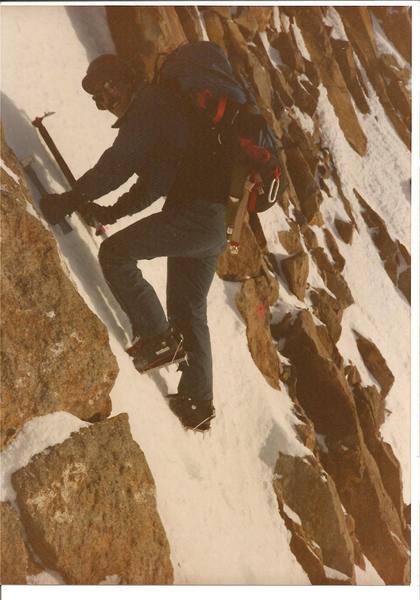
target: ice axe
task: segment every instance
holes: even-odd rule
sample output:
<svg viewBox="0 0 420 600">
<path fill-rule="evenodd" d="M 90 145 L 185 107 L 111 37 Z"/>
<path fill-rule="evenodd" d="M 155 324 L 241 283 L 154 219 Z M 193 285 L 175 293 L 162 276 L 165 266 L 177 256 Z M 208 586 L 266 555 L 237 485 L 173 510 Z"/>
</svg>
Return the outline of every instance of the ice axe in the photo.
<svg viewBox="0 0 420 600">
<path fill-rule="evenodd" d="M 56 161 L 71 188 L 73 189 L 76 182 L 76 180 L 55 143 L 52 139 L 43 122 L 45 118 L 54 114 L 54 112 L 47 112 L 41 117 L 36 117 L 31 123 L 36 127 Z M 104 226 L 94 217 L 88 214 L 88 208 L 84 217 L 83 211 L 78 210 L 78 213 L 86 224 L 89 225 L 93 224 L 95 228 L 95 234 L 103 238 L 107 237 Z"/>
<path fill-rule="evenodd" d="M 47 195 L 48 193 L 43 184 L 39 178 L 32 164 L 33 159 L 34 158 L 30 157 L 22 161 L 22 164 L 24 171 L 38 191 L 41 196 Z M 58 223 L 63 233 L 66 234 L 72 231 L 72 228 L 64 217 L 63 220 Z"/>
</svg>

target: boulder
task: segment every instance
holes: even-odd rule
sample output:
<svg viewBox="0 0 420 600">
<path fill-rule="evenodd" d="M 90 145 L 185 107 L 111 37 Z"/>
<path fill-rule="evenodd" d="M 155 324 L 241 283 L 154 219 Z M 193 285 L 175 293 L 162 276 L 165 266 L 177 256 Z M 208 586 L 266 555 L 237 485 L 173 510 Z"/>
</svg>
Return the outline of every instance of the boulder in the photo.
<svg viewBox="0 0 420 600">
<path fill-rule="evenodd" d="M 323 248 L 317 247 L 310 252 L 317 265 L 319 273 L 327 286 L 339 302 L 343 309 L 344 309 L 354 303 L 354 300 L 349 287 L 343 276 L 334 265 L 329 260 Z"/>
<path fill-rule="evenodd" d="M 203 34 L 202 30 L 200 26 L 199 19 L 198 8 L 195 6 L 188 6 L 176 5 L 175 9 L 186 36 L 189 42 L 203 40 Z"/>
<path fill-rule="evenodd" d="M 3 401 L 1 423 L 2 427 L 1 444 L 7 443 L 26 422 L 34 417 L 61 410 L 69 412 L 84 420 L 92 421 L 104 418 L 112 411 L 109 395 L 118 371 L 117 362 L 110 349 L 107 330 L 100 320 L 88 307 L 71 280 L 59 252 L 56 240 L 34 213 L 32 202 L 20 165 L 6 143 L 2 141 L 2 156 L 5 163 L 19 178 L 19 184 L 2 169 L 2 198 L 1 209 L 2 231 L 2 284 L 1 288 L 2 320 L 1 359 Z"/>
<path fill-rule="evenodd" d="M 264 275 L 243 282 L 241 289 L 236 298 L 236 304 L 246 324 L 247 339 L 251 355 L 255 363 L 271 386 L 276 389 L 280 389 L 279 381 L 280 377 L 280 366 L 279 357 L 273 341 L 270 329 L 270 322 L 271 318 L 269 306 L 275 303 L 278 298 L 278 283 L 276 279 Z"/>
<path fill-rule="evenodd" d="M 339 301 L 325 290 L 320 288 L 316 288 L 310 291 L 310 297 L 314 310 L 314 314 L 325 324 L 333 342 L 335 343 L 340 339 L 341 331 L 342 331 L 341 322 L 343 314 L 343 309 Z"/>
<path fill-rule="evenodd" d="M 310 455 L 304 457 L 290 456 L 280 453 L 276 464 L 273 485 L 276 492 L 280 489 L 283 502 L 299 516 L 305 535 L 319 546 L 322 564 L 332 568 L 346 575 L 354 584 L 354 550 L 339 496 L 333 481 L 314 457 Z"/>
<path fill-rule="evenodd" d="M 106 421 L 82 429 L 63 442 L 33 457 L 30 463 L 13 474 L 12 480 L 17 496 L 17 502 L 28 539 L 45 568 L 56 570 L 68 584 L 97 584 L 111 575 L 118 576 L 121 584 L 168 584 L 174 582 L 168 542 L 156 506 L 156 491 L 152 476 L 143 453 L 131 436 L 127 414 L 121 414 Z"/>
<path fill-rule="evenodd" d="M 302 301 L 304 300 L 305 296 L 307 280 L 309 273 L 309 258 L 306 252 L 302 251 L 297 254 L 286 258 L 281 261 L 281 267 L 288 284 L 290 291 L 295 294 L 298 299 Z"/>
<path fill-rule="evenodd" d="M 372 341 L 366 338 L 356 331 L 354 331 L 356 339 L 357 346 L 366 367 L 378 382 L 381 388 L 382 396 L 384 398 L 386 397 L 394 382 L 395 378 L 378 348 Z"/>
<path fill-rule="evenodd" d="M 303 251 L 303 248 L 301 240 L 299 231 L 299 227 L 292 221 L 288 224 L 290 224 L 290 229 L 281 231 L 278 232 L 278 237 L 280 242 L 285 249 L 289 254 L 295 254 Z"/>
<path fill-rule="evenodd" d="M 352 222 L 342 220 L 342 219 L 337 218 L 334 220 L 334 224 L 341 239 L 347 244 L 351 245 L 353 237 L 353 233 L 354 229 Z"/>
<path fill-rule="evenodd" d="M 356 409 L 351 392 L 343 372 L 332 359 L 332 347 L 327 345 L 308 310 L 301 310 L 290 328 L 282 353 L 291 360 L 292 366 L 296 369 L 297 381 L 297 397 L 308 416 L 314 424 L 317 433 L 329 436 L 333 439 L 352 438 L 359 439 L 362 434 L 358 423 Z"/>
<path fill-rule="evenodd" d="M 286 143 L 286 165 L 299 201 L 299 205 L 309 225 L 317 224 L 318 225 L 322 224 L 322 218 L 319 212 L 319 207 L 322 201 L 322 196 L 310 168 L 303 155 L 301 149 L 294 145 Z"/>
<path fill-rule="evenodd" d="M 251 277 L 255 277 L 261 274 L 262 264 L 262 253 L 256 238 L 250 227 L 249 223 L 246 219 L 242 228 L 238 254 L 232 254 L 228 247 L 218 260 L 217 273 L 221 279 L 232 281 L 242 281 Z"/>
<path fill-rule="evenodd" d="M 0 562 L 0 583 L 3 585 L 27 585 L 27 576 L 39 573 L 42 569 L 33 560 L 31 556 L 25 540 L 25 534 L 17 512 L 10 502 L 0 502 L 0 519 L 1 523 L 0 536 L 0 549 L 1 553 Z"/>
<path fill-rule="evenodd" d="M 345 264 L 345 259 L 341 254 L 334 236 L 333 235 L 330 230 L 324 227 L 323 232 L 327 247 L 333 259 L 335 267 L 341 272 L 344 268 Z"/>
<path fill-rule="evenodd" d="M 367 100 L 367 91 L 364 85 L 363 80 L 356 65 L 352 48 L 350 43 L 345 40 L 330 38 L 332 49 L 335 57 L 347 86 L 359 110 L 364 114 L 370 113 L 368 101 Z"/>
</svg>

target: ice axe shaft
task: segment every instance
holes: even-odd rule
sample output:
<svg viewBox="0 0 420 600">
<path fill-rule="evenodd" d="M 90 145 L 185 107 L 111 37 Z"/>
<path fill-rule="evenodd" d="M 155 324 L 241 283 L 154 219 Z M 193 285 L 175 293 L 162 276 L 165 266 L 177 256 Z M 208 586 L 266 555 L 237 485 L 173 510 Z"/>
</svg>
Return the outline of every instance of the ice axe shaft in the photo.
<svg viewBox="0 0 420 600">
<path fill-rule="evenodd" d="M 35 170 L 32 165 L 32 159 L 27 159 L 29 160 L 23 161 L 23 167 L 26 174 L 32 182 L 42 197 L 48 193 Z M 72 228 L 68 222 L 64 219 L 58 223 L 58 224 L 64 234 L 70 233 L 72 230 Z"/>
<path fill-rule="evenodd" d="M 36 117 L 31 123 L 36 127 L 56 161 L 71 188 L 73 189 L 76 182 L 76 180 L 58 148 L 47 130 L 43 122 L 43 119 L 55 113 L 49 112 L 51 113 L 45 113 L 43 117 Z M 95 228 L 95 233 L 103 238 L 107 237 L 104 226 L 96 219 L 92 217 L 92 221 Z M 85 222 L 86 220 L 80 210 L 79 214 Z"/>
<path fill-rule="evenodd" d="M 41 136 L 44 140 L 47 146 L 51 152 L 64 175 L 68 182 L 71 188 L 73 188 L 76 180 L 71 171 L 57 147 L 55 143 L 52 139 L 45 126 L 43 123 L 43 119 L 48 116 L 55 113 L 46 113 L 43 117 L 39 117 L 35 118 L 32 124 L 38 129 Z"/>
</svg>

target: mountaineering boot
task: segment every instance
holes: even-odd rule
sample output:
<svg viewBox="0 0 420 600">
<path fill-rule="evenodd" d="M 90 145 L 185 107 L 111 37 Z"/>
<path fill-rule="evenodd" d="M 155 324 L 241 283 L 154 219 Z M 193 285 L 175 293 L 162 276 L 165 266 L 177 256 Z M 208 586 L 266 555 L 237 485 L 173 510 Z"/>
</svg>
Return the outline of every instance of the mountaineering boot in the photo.
<svg viewBox="0 0 420 600">
<path fill-rule="evenodd" d="M 178 334 L 177 335 L 170 326 L 163 334 L 142 338 L 135 339 L 133 344 L 125 350 L 133 359 L 134 365 L 139 372 L 143 373 L 150 370 L 186 360 L 186 354 L 183 348 L 183 340 L 182 335 Z"/>
<path fill-rule="evenodd" d="M 215 410 L 212 400 L 205 401 L 197 400 L 182 394 L 169 394 L 167 397 L 170 410 L 179 418 L 184 427 L 192 430 L 205 431 L 209 430 L 210 426 L 210 422 L 215 416 Z"/>
</svg>

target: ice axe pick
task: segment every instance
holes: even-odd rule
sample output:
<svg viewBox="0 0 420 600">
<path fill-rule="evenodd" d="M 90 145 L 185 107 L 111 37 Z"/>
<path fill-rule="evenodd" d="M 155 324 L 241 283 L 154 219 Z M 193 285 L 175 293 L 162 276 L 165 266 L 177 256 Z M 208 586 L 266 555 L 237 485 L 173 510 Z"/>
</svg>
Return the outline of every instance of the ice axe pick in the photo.
<svg viewBox="0 0 420 600">
<path fill-rule="evenodd" d="M 52 139 L 43 122 L 45 118 L 56 113 L 53 112 L 47 112 L 41 117 L 36 117 L 32 122 L 35 128 L 37 128 L 40 134 L 56 161 L 71 188 L 73 189 L 76 182 L 76 180 L 65 160 Z M 104 226 L 96 219 L 94 217 L 88 216 L 89 221 L 88 222 L 79 209 L 78 213 L 86 224 L 90 225 L 93 223 L 95 229 L 95 233 L 103 238 L 107 237 Z"/>
</svg>

